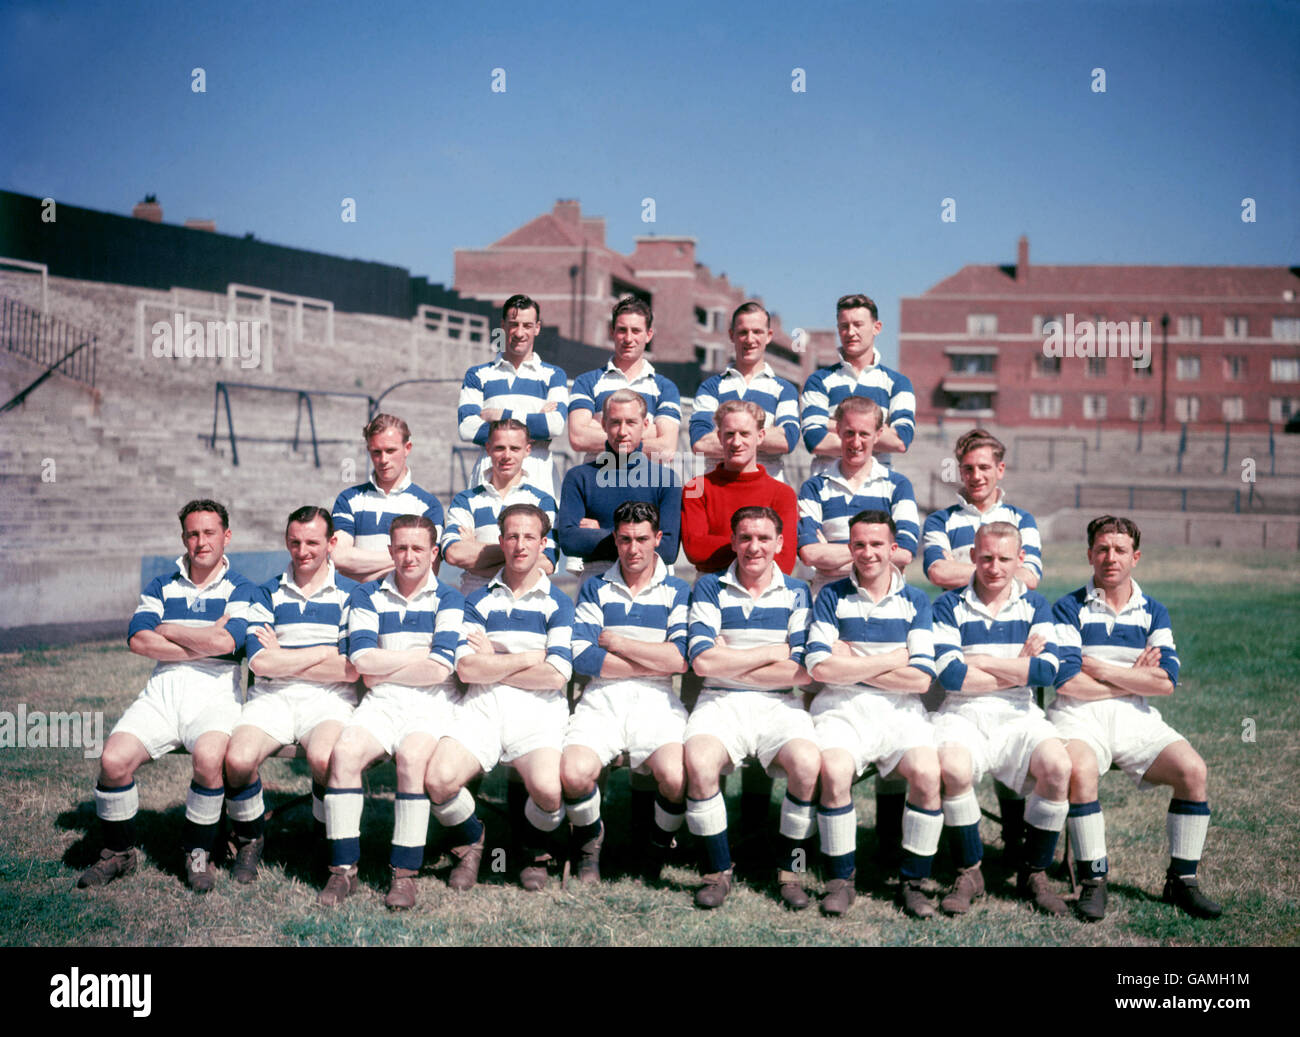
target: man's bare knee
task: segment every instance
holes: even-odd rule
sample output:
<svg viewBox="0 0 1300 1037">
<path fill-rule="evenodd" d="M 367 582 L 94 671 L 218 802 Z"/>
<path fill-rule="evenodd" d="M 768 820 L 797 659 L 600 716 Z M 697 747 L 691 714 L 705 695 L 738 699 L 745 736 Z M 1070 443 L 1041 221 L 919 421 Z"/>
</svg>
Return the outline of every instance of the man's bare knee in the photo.
<svg viewBox="0 0 1300 1037">
<path fill-rule="evenodd" d="M 561 783 L 565 794 L 572 799 L 589 795 L 599 777 L 600 770 L 599 761 L 593 754 L 585 752 L 564 752 L 561 762 Z"/>
</svg>

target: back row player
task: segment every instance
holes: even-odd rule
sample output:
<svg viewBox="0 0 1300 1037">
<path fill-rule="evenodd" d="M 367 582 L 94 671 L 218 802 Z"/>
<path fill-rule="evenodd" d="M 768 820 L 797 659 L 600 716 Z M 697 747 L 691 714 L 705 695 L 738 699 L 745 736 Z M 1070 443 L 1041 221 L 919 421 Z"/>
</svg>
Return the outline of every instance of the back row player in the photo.
<svg viewBox="0 0 1300 1037">
<path fill-rule="evenodd" d="M 564 371 L 536 356 L 534 345 L 542 326 L 538 302 L 516 293 L 502 306 L 503 349 L 492 361 L 470 367 L 463 380 L 458 408 L 460 438 L 484 447 L 492 421 L 508 416 L 524 421 L 534 445 L 525 464 L 525 479 L 554 496 L 556 489 L 550 443 L 567 427 L 570 447 L 587 458 L 601 450 L 604 438 L 598 417 L 610 392 L 632 388 L 646 400 L 654 430 L 645 437 L 644 449 L 654 459 L 665 461 L 675 453 L 681 418 L 680 395 L 676 387 L 656 371 L 644 355 L 654 336 L 653 313 L 647 303 L 632 297 L 621 299 L 610 316 L 614 355 L 605 366 L 578 376 L 568 392 Z M 801 429 L 806 447 L 815 455 L 814 475 L 830 465 L 840 452 L 839 436 L 829 428 L 836 406 L 851 395 L 873 399 L 881 409 L 884 424 L 876 448 L 880 452 L 905 452 L 913 437 L 915 402 L 910 380 L 881 363 L 873 342 L 881 327 L 876 304 L 867 296 L 854 293 L 837 301 L 837 328 L 841 343 L 841 362 L 816 371 L 806 382 L 801 398 L 793 383 L 777 376 L 764 357 L 772 336 L 769 313 L 757 302 L 745 302 L 733 313 L 729 333 L 735 351 L 733 364 L 698 387 L 689 432 L 693 452 L 715 460 L 723 454 L 712 425 L 712 413 L 728 399 L 748 399 L 762 407 L 769 418 L 758 455 L 770 475 L 781 480 L 784 456 L 795 448 Z M 489 467 L 485 456 L 473 478 L 481 482 Z"/>
</svg>

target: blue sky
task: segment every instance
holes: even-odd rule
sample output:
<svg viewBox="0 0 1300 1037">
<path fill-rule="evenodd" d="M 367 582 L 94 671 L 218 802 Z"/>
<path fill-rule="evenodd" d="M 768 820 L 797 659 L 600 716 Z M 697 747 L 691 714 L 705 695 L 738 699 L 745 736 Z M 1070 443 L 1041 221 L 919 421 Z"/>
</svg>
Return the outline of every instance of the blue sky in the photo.
<svg viewBox="0 0 1300 1037">
<path fill-rule="evenodd" d="M 607 220 L 609 245 L 626 252 L 642 233 L 694 235 L 699 260 L 764 297 L 790 327 L 830 327 L 837 295 L 865 290 L 881 303 L 885 355 L 895 355 L 899 298 L 918 294 L 967 263 L 1011 263 L 1023 232 L 1036 262 L 1300 265 L 1300 3 L 1283 3 L 807 3 L 662 3 L 631 9 L 607 3 L 245 4 L 5 3 L 0 17 L 0 187 L 124 214 L 147 192 L 157 193 L 169 222 L 208 216 L 221 231 L 340 255 L 395 263 L 450 284 L 453 248 L 483 246 L 568 196 Z M 357 222 L 341 222 L 342 198 L 356 198 Z M 942 199 L 956 199 L 956 223 L 940 221 Z M 656 223 L 641 222 L 643 197 L 656 199 Z M 1244 197 L 1256 199 L 1257 222 L 1241 222 Z M 192 68 L 205 69 L 206 93 L 191 91 Z M 493 68 L 505 69 L 506 92 L 491 92 Z M 793 68 L 805 70 L 806 93 L 791 91 Z M 1106 93 L 1093 92 L 1092 68 L 1105 69 Z"/>
</svg>

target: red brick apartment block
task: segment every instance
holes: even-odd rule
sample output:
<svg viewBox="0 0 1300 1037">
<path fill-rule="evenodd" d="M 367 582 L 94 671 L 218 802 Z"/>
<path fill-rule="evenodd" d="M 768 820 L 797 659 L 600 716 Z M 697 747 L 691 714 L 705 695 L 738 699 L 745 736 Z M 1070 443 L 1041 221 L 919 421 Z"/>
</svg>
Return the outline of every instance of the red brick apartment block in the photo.
<svg viewBox="0 0 1300 1037">
<path fill-rule="evenodd" d="M 544 323 L 557 326 L 559 334 L 597 347 L 610 348 L 609 316 L 616 299 L 629 294 L 647 299 L 654 309 L 656 333 L 649 352 L 652 360 L 697 362 L 706 371 L 722 371 L 733 353 L 727 334 L 731 311 L 752 296 L 720 274 L 716 275 L 696 259 L 696 238 L 685 236 L 637 236 L 635 250 L 626 256 L 605 245 L 605 218 L 584 216 L 578 200 L 559 200 L 551 212 L 540 215 L 485 248 L 454 250 L 454 287 L 460 294 L 499 304 L 518 290 L 529 294 L 542 305 Z M 792 350 L 790 335 L 782 329 L 779 316 L 773 314 L 774 338 L 767 357 L 778 374 L 802 384 L 802 358 Z"/>
<path fill-rule="evenodd" d="M 1222 426 L 1225 421 L 1257 426 L 1284 422 L 1300 409 L 1300 267 L 1030 265 L 1028 239 L 1020 237 L 1015 265 L 967 265 L 918 297 L 901 299 L 899 369 L 914 382 L 918 422 L 932 423 L 941 417 L 973 418 L 1007 426 L 1088 427 L 1102 421 L 1109 425 L 1135 425 L 1140 418 L 1154 428 Z"/>
</svg>

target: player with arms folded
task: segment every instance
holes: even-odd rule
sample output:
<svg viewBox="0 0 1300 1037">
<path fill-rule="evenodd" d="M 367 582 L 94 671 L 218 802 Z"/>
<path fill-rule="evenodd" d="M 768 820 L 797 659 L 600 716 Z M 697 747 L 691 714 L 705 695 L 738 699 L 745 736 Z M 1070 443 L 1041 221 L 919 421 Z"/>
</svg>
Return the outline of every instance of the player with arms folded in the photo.
<svg viewBox="0 0 1300 1037">
<path fill-rule="evenodd" d="M 145 588 L 128 630 L 130 651 L 158 661 L 147 685 L 112 730 L 103 750 L 95 791 L 96 814 L 100 820 L 105 846 L 98 861 L 79 876 L 78 888 L 101 886 L 136 869 L 135 819 L 140 802 L 133 775 L 141 764 L 183 747 L 191 754 L 193 777 L 187 797 L 182 839 L 187 883 L 194 892 L 208 892 L 214 884 L 210 853 L 216 840 L 224 796 L 222 768 L 229 738 L 240 717 L 240 666 L 237 652 L 243 640 L 249 600 L 255 586 L 231 569 L 225 551 L 231 539 L 227 510 L 214 500 L 202 499 L 188 501 L 179 514 L 185 553 L 176 560 L 176 571 L 157 577 Z"/>
<path fill-rule="evenodd" d="M 1129 519 L 1105 515 L 1088 523 L 1088 558 L 1094 569 L 1089 584 L 1055 602 L 1053 613 L 1062 657 L 1056 680 L 1057 694 L 1047 714 L 1064 740 L 1072 762 L 1068 824 L 1074 855 L 1083 879 L 1077 909 L 1086 921 L 1101 920 L 1106 910 L 1108 869 L 1104 823 L 1099 802 L 1099 779 L 1114 763 L 1142 788 L 1166 785 L 1174 790 L 1166 819 L 1171 857 L 1162 898 L 1197 918 L 1218 918 L 1222 908 L 1200 890 L 1196 871 L 1209 827 L 1206 763 L 1188 742 L 1163 720 L 1148 698 L 1172 695 L 1181 669 L 1166 607 L 1143 593 L 1132 574 L 1140 559 L 1140 529 Z"/>
<path fill-rule="evenodd" d="M 360 776 L 372 762 L 393 755 L 397 774 L 393 840 L 390 857 L 391 881 L 384 903 L 391 909 L 410 909 L 417 900 L 415 878 L 423 862 L 430 808 L 424 789 L 426 768 L 440 738 L 450 727 L 456 692 L 450 679 L 457 657 L 467 650 L 461 635 L 464 600 L 458 591 L 440 583 L 431 571 L 437 552 L 434 524 L 423 515 L 399 515 L 388 529 L 394 571 L 383 579 L 357 587 L 348 600 L 348 657 L 369 688 L 337 742 L 331 757 L 325 800 L 326 824 L 331 856 L 330 877 L 317 902 L 323 906 L 335 906 L 356 890 L 360 846 L 360 828 L 364 793 Z"/>
<path fill-rule="evenodd" d="M 529 503 L 541 508 L 553 522 L 556 512 L 556 503 L 552 495 L 524 481 L 523 462 L 528 455 L 530 441 L 525 423 L 512 418 L 493 421 L 487 443 L 490 470 L 484 482 L 457 493 L 448 511 L 446 527 L 440 542 L 441 553 L 448 563 L 463 570 L 460 587 L 462 594 L 467 596 L 487 584 L 504 563 L 504 554 L 499 543 L 498 517 L 504 508 L 515 503 Z M 549 534 L 539 564 L 546 574 L 554 571 L 557 556 L 554 538 Z"/>
<path fill-rule="evenodd" d="M 291 567 L 253 592 L 243 650 L 257 679 L 232 736 L 225 758 L 227 810 L 233 823 L 236 858 L 231 875 L 242 884 L 255 880 L 264 845 L 265 808 L 259 769 L 264 761 L 283 746 L 299 743 L 304 747 L 312 777 L 313 814 L 324 837 L 324 796 L 332 750 L 357 703 L 357 671 L 347 658 L 348 601 L 357 584 L 337 574 L 328 554 L 335 542 L 330 511 L 305 505 L 288 517 L 285 536 Z"/>
<path fill-rule="evenodd" d="M 528 794 L 522 839 L 526 861 L 519 874 L 523 888 L 536 891 L 545 887 L 555 832 L 565 817 L 560 776 L 560 763 L 568 711 L 564 689 L 572 673 L 571 651 L 573 604 L 543 573 L 537 563 L 550 526 L 546 514 L 533 505 L 515 504 L 502 510 L 499 521 L 505 564 L 496 577 L 466 600 L 464 625 L 469 647 L 457 666 L 458 676 L 470 686 L 458 707 L 454 723 L 429 763 L 426 784 L 438 822 L 452 830 L 458 862 L 448 881 L 454 889 L 469 889 L 475 884 L 484 846 L 483 829 L 466 783 L 501 763 L 512 765 L 522 778 Z"/>
<path fill-rule="evenodd" d="M 781 804 L 777 881 L 782 902 L 796 910 L 809 906 L 803 880 L 814 831 L 813 799 L 821 760 L 812 725 L 797 688 L 809 681 L 803 663 L 810 597 L 806 583 L 784 574 L 776 563 L 783 546 L 784 522 L 771 507 L 741 507 L 732 517 L 734 561 L 724 572 L 700 576 L 690 599 L 689 660 L 705 684 L 686 726 L 687 825 L 699 841 L 704 884 L 694 896 L 698 907 L 715 908 L 723 903 L 732 885 L 732 867 L 727 830 L 727 815 L 719 779 L 752 755 L 768 773 L 784 772 L 788 790 Z"/>
<path fill-rule="evenodd" d="M 723 373 L 711 376 L 702 383 L 696 393 L 689 428 L 692 450 L 702 457 L 719 462 L 725 454 L 714 421 L 714 414 L 720 405 L 730 400 L 743 399 L 757 404 L 767 416 L 757 450 L 760 462 L 772 478 L 784 482 L 784 459 L 796 446 L 799 436 L 799 408 L 798 391 L 794 384 L 778 376 L 766 361 L 766 349 L 773 336 L 768 311 L 756 300 L 742 303 L 733 313 L 728 334 L 735 350 L 733 361 Z"/>
<path fill-rule="evenodd" d="M 585 883 L 599 882 L 599 856 L 604 836 L 598 780 L 603 767 L 625 750 L 633 773 L 652 774 L 658 790 L 654 798 L 654 824 L 648 847 L 637 848 L 645 855 L 645 875 L 656 880 L 675 836 L 685 819 L 683 741 L 687 712 L 672 688 L 672 677 L 686 670 L 687 622 L 690 588 L 682 579 L 670 575 L 655 551 L 662 537 L 657 509 L 650 503 L 628 501 L 618 507 L 613 518 L 619 563 L 584 583 L 576 605 L 573 640 L 574 670 L 592 677 L 567 724 L 561 769 L 566 808 L 579 861 L 579 879 Z M 634 822 L 638 789 L 633 788 Z"/>
<path fill-rule="evenodd" d="M 1025 812 L 1027 833 L 1018 867 L 1017 893 L 1048 914 L 1066 915 L 1066 902 L 1050 887 L 1046 874 L 1067 815 L 1070 759 L 1056 731 L 1035 702 L 1032 687 L 1049 685 L 1057 675 L 1058 655 L 1050 606 L 1039 593 L 1026 589 L 1016 576 L 1025 559 L 1018 529 L 1010 523 L 992 522 L 979 527 L 974 543 L 975 574 L 966 589 L 946 591 L 932 606 L 936 665 L 947 696 L 933 720 L 942 774 L 944 816 L 959 871 L 954 888 L 940 903 L 947 914 L 963 914 L 984 891 L 979 825 L 981 810 L 973 788 L 987 772 L 1018 793 L 1031 789 Z"/>
<path fill-rule="evenodd" d="M 806 657 L 810 675 L 827 686 L 813 700 L 811 711 L 822 754 L 820 803 L 817 816 L 827 891 L 821 910 L 832 917 L 844 914 L 855 900 L 856 817 L 851 784 L 874 762 L 882 775 L 896 774 L 907 782 L 907 802 L 903 817 L 899 899 L 906 914 L 923 919 L 936 913 L 921 885 L 929 877 L 943 827 L 940 794 L 940 772 L 933 731 L 921 701 L 934 677 L 931 606 L 924 593 L 906 583 L 891 561 L 897 546 L 893 518 L 882 511 L 865 511 L 850 519 L 849 542 L 854 567 L 849 576 L 824 587 L 815 601 Z"/>
<path fill-rule="evenodd" d="M 599 419 L 609 395 L 620 389 L 635 391 L 645 400 L 653 427 L 647 431 L 641 448 L 655 460 L 668 464 L 676 452 L 681 419 L 680 392 L 672 382 L 657 373 L 645 355 L 654 335 L 652 310 L 647 302 L 629 295 L 619 300 L 612 311 L 610 330 L 614 345 L 614 357 L 604 366 L 575 377 L 569 401 L 568 432 L 570 445 L 575 452 L 585 453 L 590 461 L 605 447 L 606 433 Z"/>
</svg>

